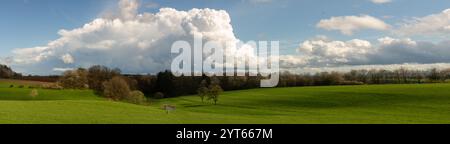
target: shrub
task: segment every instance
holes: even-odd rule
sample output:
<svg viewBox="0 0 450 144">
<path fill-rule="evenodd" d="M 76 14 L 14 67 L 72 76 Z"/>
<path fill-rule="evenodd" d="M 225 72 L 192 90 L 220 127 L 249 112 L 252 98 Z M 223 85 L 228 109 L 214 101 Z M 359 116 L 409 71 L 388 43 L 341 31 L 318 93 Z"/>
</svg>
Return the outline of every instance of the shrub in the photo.
<svg viewBox="0 0 450 144">
<path fill-rule="evenodd" d="M 160 92 L 158 92 L 154 94 L 154 98 L 157 99 L 163 99 L 164 98 L 164 94 Z"/>
<path fill-rule="evenodd" d="M 127 102 L 135 104 L 146 104 L 147 102 L 147 100 L 144 94 L 140 91 L 135 90 L 137 91 L 132 91 L 126 99 Z"/>
<path fill-rule="evenodd" d="M 45 84 L 41 85 L 41 88 L 46 89 L 57 90 L 61 90 L 64 88 L 58 84 L 60 83 L 51 83 L 49 84 Z"/>
<path fill-rule="evenodd" d="M 10 85 L 9 88 L 13 88 L 14 86 L 15 85 Z"/>
<path fill-rule="evenodd" d="M 131 91 L 127 83 L 122 77 L 118 76 L 114 77 L 110 80 L 103 83 L 104 91 L 103 90 L 103 95 L 108 98 L 115 100 L 126 100 L 127 97 L 129 97 Z"/>
<path fill-rule="evenodd" d="M 33 89 L 30 93 L 30 96 L 33 98 L 37 97 L 39 94 L 38 95 L 38 90 L 37 89 Z"/>
<path fill-rule="evenodd" d="M 24 88 L 26 86 L 22 85 L 19 85 L 18 88 Z"/>
</svg>

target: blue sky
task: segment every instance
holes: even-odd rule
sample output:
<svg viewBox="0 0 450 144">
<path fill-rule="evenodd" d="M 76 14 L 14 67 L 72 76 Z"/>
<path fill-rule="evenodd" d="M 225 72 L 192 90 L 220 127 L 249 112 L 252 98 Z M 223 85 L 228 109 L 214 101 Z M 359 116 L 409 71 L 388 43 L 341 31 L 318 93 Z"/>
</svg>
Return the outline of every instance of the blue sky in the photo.
<svg viewBox="0 0 450 144">
<path fill-rule="evenodd" d="M 381 37 L 410 38 L 419 41 L 439 42 L 445 40 L 446 34 L 428 36 L 416 35 L 398 36 L 390 31 L 383 31 L 371 29 L 362 29 L 355 32 L 351 35 L 344 34 L 338 30 L 328 30 L 315 26 L 322 20 L 342 16 L 355 16 L 368 15 L 378 19 L 395 28 L 408 20 L 440 13 L 444 10 L 450 8 L 450 1 L 444 0 L 393 0 L 389 3 L 379 4 L 374 3 L 369 0 L 257 0 L 237 0 L 233 1 L 225 0 L 140 0 L 139 13 L 157 13 L 161 7 L 167 7 L 174 8 L 180 11 L 188 11 L 194 8 L 208 8 L 224 10 L 229 14 L 236 38 L 246 41 L 251 40 L 281 40 L 281 54 L 295 54 L 300 44 L 319 35 L 338 41 L 347 41 L 353 39 L 360 39 L 374 42 Z M 0 57 L 10 56 L 13 49 L 22 48 L 28 48 L 46 45 L 50 42 L 59 38 L 58 31 L 62 29 L 70 30 L 81 27 L 99 17 L 106 11 L 117 8 L 117 0 L 112 0 L 2 0 L 0 6 L 0 48 Z"/>
<path fill-rule="evenodd" d="M 378 38 L 379 33 L 371 31 L 365 32 L 355 35 L 349 37 L 340 35 L 339 32 L 331 32 L 322 30 L 315 28 L 315 24 L 321 19 L 328 18 L 332 16 L 367 14 L 378 17 L 389 16 L 394 16 L 386 21 L 394 24 L 405 18 L 423 16 L 441 11 L 450 7 L 450 1 L 440 0 L 397 0 L 388 4 L 375 4 L 367 0 L 282 0 L 271 2 L 255 2 L 235 0 L 236 1 L 222 0 L 195 0 L 191 1 L 177 0 L 167 0 L 153 1 L 143 0 L 142 3 L 152 2 L 158 4 L 158 7 L 170 7 L 182 10 L 188 10 L 194 8 L 210 8 L 227 10 L 232 18 L 232 24 L 235 30 L 237 37 L 243 40 L 255 40 L 262 39 L 287 41 L 289 47 L 297 46 L 299 42 L 317 35 L 322 35 L 326 34 L 335 38 L 346 39 L 356 37 L 370 39 Z M 0 24 L 0 53 L 4 55 L 14 48 L 22 48 L 45 44 L 49 41 L 58 38 L 57 30 L 64 29 L 70 29 L 79 27 L 97 17 L 100 13 L 116 4 L 116 0 L 79 0 L 75 1 L 69 0 L 2 0 L 0 7 L 0 16 L 3 20 Z M 158 8 L 142 8 L 141 11 L 157 12 Z"/>
</svg>

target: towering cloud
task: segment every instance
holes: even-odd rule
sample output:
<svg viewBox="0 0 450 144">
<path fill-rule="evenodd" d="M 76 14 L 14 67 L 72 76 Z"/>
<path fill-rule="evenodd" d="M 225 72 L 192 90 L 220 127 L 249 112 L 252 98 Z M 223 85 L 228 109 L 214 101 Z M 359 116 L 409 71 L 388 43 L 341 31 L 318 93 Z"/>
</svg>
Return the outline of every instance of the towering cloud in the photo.
<svg viewBox="0 0 450 144">
<path fill-rule="evenodd" d="M 54 40 L 43 46 L 17 49 L 13 51 L 12 65 L 21 70 L 31 71 L 37 74 L 47 74 L 55 69 L 78 67 L 88 67 L 92 65 L 97 64 L 120 68 L 128 73 L 147 73 L 156 72 L 170 68 L 171 61 L 174 56 L 170 54 L 170 49 L 173 42 L 180 40 L 192 41 L 195 36 L 201 36 L 206 40 L 215 40 L 220 42 L 233 41 L 238 41 L 233 32 L 233 29 L 230 23 L 230 17 L 226 11 L 210 9 L 194 9 L 187 11 L 180 11 L 170 8 L 162 8 L 158 13 L 138 13 L 138 9 L 139 5 L 136 0 L 122 0 L 118 3 L 119 8 L 115 17 L 103 18 L 98 18 L 86 24 L 82 27 L 70 30 L 59 30 L 60 38 Z"/>
</svg>

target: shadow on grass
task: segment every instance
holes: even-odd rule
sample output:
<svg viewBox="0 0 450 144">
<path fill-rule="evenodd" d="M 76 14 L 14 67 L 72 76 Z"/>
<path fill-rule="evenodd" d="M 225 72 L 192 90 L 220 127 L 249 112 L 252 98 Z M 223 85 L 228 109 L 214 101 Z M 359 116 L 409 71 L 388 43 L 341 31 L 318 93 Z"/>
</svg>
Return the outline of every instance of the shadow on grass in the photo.
<svg viewBox="0 0 450 144">
<path fill-rule="evenodd" d="M 260 104 L 267 104 L 280 106 L 291 107 L 316 108 L 333 108 L 356 107 L 375 106 L 386 105 L 390 105 L 402 103 L 407 103 L 424 101 L 433 100 L 441 100 L 448 99 L 447 97 L 437 96 L 423 96 L 408 94 L 393 94 L 391 93 L 387 94 L 383 94 L 371 92 L 333 92 L 331 93 L 323 93 L 306 97 L 298 97 L 295 99 L 280 99 L 262 100 L 258 100 Z"/>
</svg>

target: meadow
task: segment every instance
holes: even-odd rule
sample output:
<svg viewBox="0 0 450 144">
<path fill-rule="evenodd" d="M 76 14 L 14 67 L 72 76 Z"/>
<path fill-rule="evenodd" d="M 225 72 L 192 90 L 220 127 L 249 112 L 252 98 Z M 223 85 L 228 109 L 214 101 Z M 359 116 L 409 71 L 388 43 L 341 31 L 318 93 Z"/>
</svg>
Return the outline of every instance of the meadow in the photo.
<svg viewBox="0 0 450 144">
<path fill-rule="evenodd" d="M 358 124 L 364 123 L 375 124 L 417 124 L 424 123 L 428 124 L 441 123 L 450 123 L 450 84 L 431 84 L 387 85 L 335 86 L 278 88 L 256 89 L 226 92 L 221 95 L 217 106 L 207 102 L 202 103 L 198 96 L 187 96 L 158 100 L 152 99 L 150 105 L 145 106 L 107 100 L 96 95 L 90 90 L 52 90 L 38 89 L 39 95 L 34 97 L 30 96 L 32 89 L 27 87 L 36 83 L 31 82 L 0 80 L 0 123 L 7 124 L 132 124 L 259 124 Z M 165 104 L 175 105 L 177 109 L 168 114 L 160 107 Z M 19 84 L 25 87 L 19 88 Z M 10 88 L 11 84 L 15 86 Z"/>
</svg>

